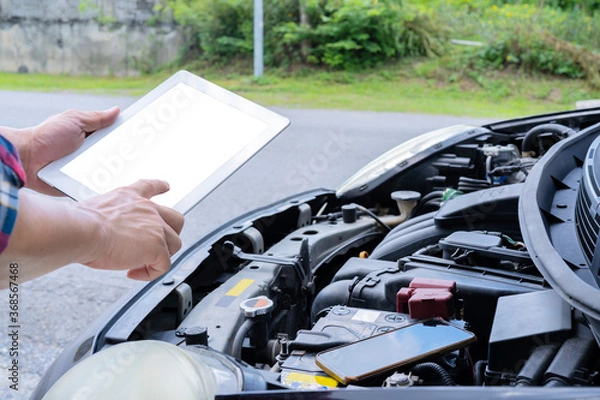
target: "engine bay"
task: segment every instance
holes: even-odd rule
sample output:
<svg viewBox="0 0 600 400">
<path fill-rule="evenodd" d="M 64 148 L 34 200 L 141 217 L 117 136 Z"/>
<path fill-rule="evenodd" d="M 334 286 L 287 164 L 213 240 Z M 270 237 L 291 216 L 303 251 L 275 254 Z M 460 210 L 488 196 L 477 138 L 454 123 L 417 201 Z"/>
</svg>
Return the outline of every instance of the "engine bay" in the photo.
<svg viewBox="0 0 600 400">
<path fill-rule="evenodd" d="M 359 176 L 343 190 L 309 192 L 239 219 L 225 230 L 198 243 L 178 260 L 177 268 L 147 291 L 80 353 L 93 352 L 125 342 L 164 341 L 187 351 L 218 354 L 241 379 L 222 394 L 252 390 L 344 390 L 350 388 L 394 388 L 440 386 L 515 387 L 591 387 L 600 384 L 599 334 L 595 316 L 570 304 L 540 268 L 523 231 L 523 189 L 533 168 L 548 152 L 557 152 L 559 144 L 583 135 L 582 154 L 570 157 L 566 172 L 553 174 L 558 199 L 542 213 L 549 219 L 546 228 L 554 233 L 555 250 L 576 270 L 583 283 L 598 291 L 599 280 L 595 258 L 599 221 L 598 216 L 586 217 L 600 192 L 585 193 L 585 180 L 594 188 L 595 170 L 584 168 L 586 157 L 594 156 L 593 140 L 600 131 L 597 115 L 521 121 L 478 128 L 461 127 L 449 138 L 424 148 L 405 146 L 412 156 L 399 160 L 365 184 Z M 448 331 L 463 339 L 451 340 Z"/>
</svg>

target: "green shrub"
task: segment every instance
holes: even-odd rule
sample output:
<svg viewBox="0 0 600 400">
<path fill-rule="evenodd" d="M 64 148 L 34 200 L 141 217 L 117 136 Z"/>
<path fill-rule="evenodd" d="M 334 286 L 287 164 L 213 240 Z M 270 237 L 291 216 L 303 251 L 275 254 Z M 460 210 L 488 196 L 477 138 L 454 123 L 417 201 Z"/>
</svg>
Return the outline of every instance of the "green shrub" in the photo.
<svg viewBox="0 0 600 400">
<path fill-rule="evenodd" d="M 285 36 L 286 42 L 291 43 L 308 40 L 312 49 L 309 58 L 313 62 L 343 69 L 358 68 L 374 65 L 386 59 L 395 57 L 400 49 L 399 39 L 401 31 L 401 14 L 400 5 L 390 1 L 362 0 L 347 0 L 342 2 L 336 1 L 329 1 L 322 4 L 313 0 L 309 6 L 308 14 L 318 16 L 312 23 L 312 27 L 306 28 L 302 34 L 295 37 Z"/>
<path fill-rule="evenodd" d="M 428 15 L 437 25 L 446 26 L 451 33 L 453 38 L 475 40 L 491 43 L 504 38 L 519 25 L 530 27 L 542 27 L 560 39 L 581 45 L 590 49 L 600 49 L 600 9 L 587 14 L 577 8 L 567 9 L 551 6 L 556 2 L 552 0 L 543 1 L 539 0 L 521 0 L 517 2 L 498 0 L 412 0 L 411 4 L 416 5 L 421 13 Z M 600 4 L 600 0 L 594 1 Z M 573 2 L 578 4 L 582 2 Z"/>
<path fill-rule="evenodd" d="M 427 16 L 407 11 L 401 0 L 264 0 L 265 64 L 287 66 L 300 63 L 309 63 L 344 69 L 353 69 L 371 66 L 386 60 L 406 56 L 430 56 L 442 52 L 441 30 L 435 27 Z M 188 60 L 201 57 L 211 60 L 227 61 L 233 58 L 251 57 L 253 47 L 253 2 L 249 0 L 169 0 L 160 10 L 171 10 L 175 21 L 186 30 L 188 40 L 184 58 Z M 300 6 L 303 2 L 306 19 L 305 23 L 300 23 Z"/>
<path fill-rule="evenodd" d="M 555 0 L 522 0 L 515 2 L 500 0 L 421 0 L 416 2 L 421 13 L 429 15 L 435 24 L 447 26 L 453 38 L 483 42 L 483 46 L 467 49 L 455 47 L 451 49 L 446 66 L 469 76 L 469 70 L 476 69 L 477 74 L 490 70 L 509 67 L 530 73 L 544 73 L 572 78 L 583 78 L 595 86 L 600 85 L 598 76 L 599 56 L 596 52 L 600 47 L 600 11 L 595 11 L 599 1 L 568 2 Z"/>
<path fill-rule="evenodd" d="M 590 14 L 600 9 L 600 0 L 547 0 L 543 1 L 535 0 L 521 0 L 520 3 L 525 4 L 541 6 L 545 6 L 568 11 L 576 10 L 574 11 L 581 11 Z M 494 3 L 499 5 L 502 4 L 509 4 L 514 3 L 514 1 L 504 0 L 495 0 Z"/>
<path fill-rule="evenodd" d="M 172 11 L 175 21 L 185 29 L 188 39 L 184 58 L 191 59 L 202 57 L 215 61 L 226 61 L 232 58 L 245 57 L 251 56 L 253 49 L 253 1 L 249 0 L 168 0 L 156 10 L 160 12 Z M 298 7 L 297 0 L 264 0 L 264 9 L 265 55 L 268 64 L 273 57 L 272 50 L 276 47 L 277 37 L 272 33 L 278 24 L 298 20 Z"/>
<path fill-rule="evenodd" d="M 504 0 L 264 0 L 265 65 L 295 67 L 310 64 L 348 70 L 364 68 L 390 60 L 447 54 L 443 66 L 456 76 L 457 70 L 476 69 L 478 73 L 485 70 L 511 67 L 530 72 L 539 72 L 574 78 L 583 78 L 600 86 L 598 75 L 599 56 L 595 51 L 600 48 L 600 0 L 522 0 L 515 2 Z M 253 0 L 163 0 L 177 23 L 184 27 L 188 39 L 183 60 L 204 59 L 223 64 L 233 59 L 250 60 L 253 48 Z M 482 41 L 483 47 L 467 49 L 447 46 L 449 38 Z M 301 23 L 301 7 L 305 13 Z"/>
<path fill-rule="evenodd" d="M 471 65 L 480 67 L 491 66 L 495 68 L 503 68 L 511 65 L 519 67 L 530 72 L 539 72 L 572 78 L 586 78 L 593 86 L 600 87 L 600 55 L 591 51 L 558 38 L 547 31 L 520 26 L 504 39 L 490 44 L 483 47 L 475 53 L 475 57 L 471 61 Z"/>
<path fill-rule="evenodd" d="M 367 67 L 378 64 L 386 60 L 407 56 L 429 56 L 441 53 L 443 47 L 441 39 L 442 31 L 431 24 L 428 17 L 408 11 L 400 0 L 312 0 L 307 3 L 306 11 L 309 18 L 308 24 L 291 23 L 281 26 L 278 31 L 283 35 L 283 42 L 292 49 L 297 49 L 301 42 L 308 43 L 310 50 L 305 56 L 306 61 L 339 69 L 353 69 Z"/>
<path fill-rule="evenodd" d="M 600 10 L 600 0 L 520 0 L 516 1 L 512 0 L 413 0 L 413 2 L 421 5 L 437 7 L 441 5 L 445 5 L 449 6 L 454 10 L 473 12 L 481 12 L 494 6 L 500 7 L 507 6 L 526 6 L 538 9 L 546 8 L 567 11 L 574 11 L 586 13 L 590 15 L 599 10 Z"/>
<path fill-rule="evenodd" d="M 438 56 L 443 54 L 448 40 L 447 36 L 448 32 L 426 15 L 418 13 L 408 13 L 403 16 L 401 33 L 400 38 L 400 50 L 399 54 L 402 56 Z"/>
</svg>

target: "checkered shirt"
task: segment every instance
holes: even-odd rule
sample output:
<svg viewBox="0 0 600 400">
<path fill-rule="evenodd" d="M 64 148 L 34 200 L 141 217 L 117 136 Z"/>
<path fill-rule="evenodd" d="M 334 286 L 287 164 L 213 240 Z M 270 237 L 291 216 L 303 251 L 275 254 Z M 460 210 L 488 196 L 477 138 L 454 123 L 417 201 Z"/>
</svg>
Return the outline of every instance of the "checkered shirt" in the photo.
<svg viewBox="0 0 600 400">
<path fill-rule="evenodd" d="M 18 207 L 18 195 L 19 189 L 26 183 L 25 174 L 18 155 L 17 149 L 4 137 L 0 136 L 0 213 L 0 252 L 4 250 L 8 244 L 9 237 L 14 227 L 16 219 Z"/>
</svg>

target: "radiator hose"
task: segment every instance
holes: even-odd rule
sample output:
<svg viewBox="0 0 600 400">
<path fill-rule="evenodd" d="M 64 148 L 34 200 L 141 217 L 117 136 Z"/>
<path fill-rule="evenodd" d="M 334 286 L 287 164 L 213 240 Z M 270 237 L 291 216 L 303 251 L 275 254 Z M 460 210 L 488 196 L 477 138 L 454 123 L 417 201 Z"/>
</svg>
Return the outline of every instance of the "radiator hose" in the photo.
<svg viewBox="0 0 600 400">
<path fill-rule="evenodd" d="M 543 124 L 534 127 L 527 132 L 523 140 L 521 147 L 522 153 L 526 154 L 531 152 L 535 152 L 541 156 L 549 149 L 542 148 L 540 135 L 550 135 L 554 143 L 555 143 L 573 134 L 575 132 L 570 128 L 560 124 Z"/>
</svg>

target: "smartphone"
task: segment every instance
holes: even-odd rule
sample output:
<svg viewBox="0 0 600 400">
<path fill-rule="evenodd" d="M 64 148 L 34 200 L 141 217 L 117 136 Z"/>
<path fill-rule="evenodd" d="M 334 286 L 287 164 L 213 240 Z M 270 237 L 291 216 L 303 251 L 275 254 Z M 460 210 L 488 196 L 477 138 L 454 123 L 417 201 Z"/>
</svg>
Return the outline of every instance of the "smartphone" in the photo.
<svg viewBox="0 0 600 400">
<path fill-rule="evenodd" d="M 318 353 L 316 357 L 316 364 L 328 374 L 340 382 L 346 384 L 358 381 L 392 370 L 458 349 L 477 340 L 474 334 L 438 319 L 434 319 L 417 323 Z"/>
</svg>

